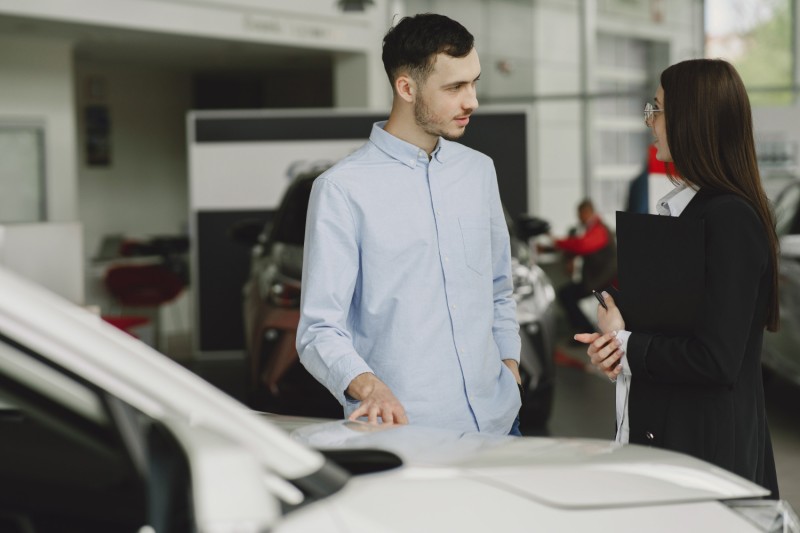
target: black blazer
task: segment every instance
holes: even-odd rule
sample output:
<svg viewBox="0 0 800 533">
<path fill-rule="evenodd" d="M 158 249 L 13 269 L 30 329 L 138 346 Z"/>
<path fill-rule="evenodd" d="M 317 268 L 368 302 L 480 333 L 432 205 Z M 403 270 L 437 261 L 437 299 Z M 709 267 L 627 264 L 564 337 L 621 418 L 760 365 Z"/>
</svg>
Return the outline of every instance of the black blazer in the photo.
<svg viewBox="0 0 800 533">
<path fill-rule="evenodd" d="M 680 216 L 705 219 L 705 289 L 693 333 L 689 336 L 671 336 L 633 331 L 630 336 L 626 353 L 632 374 L 629 407 L 630 442 L 656 446 L 689 454 L 736 473 L 772 491 L 771 497 L 778 498 L 778 488 L 771 442 L 766 420 L 760 359 L 769 297 L 772 285 L 770 255 L 765 231 L 755 211 L 743 200 L 731 194 L 716 194 L 700 189 Z"/>
</svg>

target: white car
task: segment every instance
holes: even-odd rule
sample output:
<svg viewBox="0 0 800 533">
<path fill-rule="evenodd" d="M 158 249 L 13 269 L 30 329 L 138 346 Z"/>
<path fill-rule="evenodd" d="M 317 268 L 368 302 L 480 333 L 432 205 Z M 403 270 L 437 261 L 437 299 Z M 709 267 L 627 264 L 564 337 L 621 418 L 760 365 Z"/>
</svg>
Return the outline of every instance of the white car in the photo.
<svg viewBox="0 0 800 533">
<path fill-rule="evenodd" d="M 7 273 L 0 274 L 0 532 L 64 532 L 213 533 L 285 532 L 554 531 L 799 531 L 794 513 L 786 503 L 760 499 L 767 491 L 739 477 L 687 456 L 636 446 L 618 446 L 604 441 L 498 437 L 455 433 L 433 428 L 379 427 L 341 421 L 311 424 L 306 420 L 276 418 L 283 430 L 139 341 L 104 323 L 97 317 Z M 325 455 L 311 446 L 329 448 Z"/>
</svg>

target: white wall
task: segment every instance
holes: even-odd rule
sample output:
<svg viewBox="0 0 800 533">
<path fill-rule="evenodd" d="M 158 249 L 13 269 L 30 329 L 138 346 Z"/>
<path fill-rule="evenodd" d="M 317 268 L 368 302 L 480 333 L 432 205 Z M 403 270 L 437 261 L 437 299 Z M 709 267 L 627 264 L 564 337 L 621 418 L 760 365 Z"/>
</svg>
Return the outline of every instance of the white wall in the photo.
<svg viewBox="0 0 800 533">
<path fill-rule="evenodd" d="M 9 270 L 79 305 L 84 305 L 84 284 L 82 234 L 80 224 L 75 222 L 63 222 L 61 223 L 33 223 L 0 225 L 0 266 Z"/>
<path fill-rule="evenodd" d="M 185 118 L 191 102 L 191 79 L 188 73 L 142 66 L 116 65 L 80 62 L 76 66 L 79 163 L 78 167 L 79 217 L 85 226 L 86 257 L 92 257 L 97 251 L 103 235 L 118 233 L 133 235 L 176 234 L 186 227 L 188 207 Z M 108 107 L 111 121 L 111 164 L 107 167 L 91 167 L 86 164 L 84 107 L 88 102 L 103 103 Z M 89 78 L 100 79 L 105 88 L 105 97 L 99 101 L 90 99 L 85 89 Z"/>
<path fill-rule="evenodd" d="M 0 36 L 0 113 L 0 119 L 17 119 L 43 122 L 45 129 L 45 163 L 47 206 L 47 218 L 51 221 L 77 221 L 77 188 L 75 142 L 75 127 L 72 76 L 72 45 L 69 41 L 45 38 L 28 38 Z"/>
<path fill-rule="evenodd" d="M 213 0 L 38 0 L 34 1 L 0 0 L 0 13 L 61 21 L 201 37 L 228 39 L 345 51 L 362 51 L 369 45 L 373 30 L 370 24 L 371 13 L 349 13 L 344 17 L 335 0 Z M 376 0 L 374 9 L 385 11 L 385 0 Z"/>
<path fill-rule="evenodd" d="M 376 0 L 365 11 L 342 13 L 336 0 L 199 0 L 37 0 L 33 3 L 16 0 L 0 0 L 0 14 L 132 30 L 137 30 L 167 34 L 280 45 L 332 51 L 338 54 L 336 69 L 336 105 L 342 107 L 390 108 L 390 96 L 380 58 L 381 37 L 390 26 L 393 14 L 399 11 L 402 3 L 395 0 Z"/>
</svg>

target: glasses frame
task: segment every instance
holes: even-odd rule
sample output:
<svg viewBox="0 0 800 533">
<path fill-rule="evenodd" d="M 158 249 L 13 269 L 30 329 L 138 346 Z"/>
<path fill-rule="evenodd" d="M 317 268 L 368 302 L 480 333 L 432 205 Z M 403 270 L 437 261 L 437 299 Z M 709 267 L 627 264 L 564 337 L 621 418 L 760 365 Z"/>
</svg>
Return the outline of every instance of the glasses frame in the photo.
<svg viewBox="0 0 800 533">
<path fill-rule="evenodd" d="M 644 121 L 646 126 L 650 127 L 654 118 L 656 113 L 664 112 L 664 110 L 658 108 L 648 101 L 645 105 L 643 115 L 644 113 Z"/>
</svg>

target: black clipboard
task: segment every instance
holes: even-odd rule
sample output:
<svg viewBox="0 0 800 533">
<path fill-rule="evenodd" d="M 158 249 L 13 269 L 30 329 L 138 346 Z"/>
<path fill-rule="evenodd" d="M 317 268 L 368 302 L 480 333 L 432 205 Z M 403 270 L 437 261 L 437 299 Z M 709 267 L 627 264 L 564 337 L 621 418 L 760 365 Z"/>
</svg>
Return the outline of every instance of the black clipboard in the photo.
<svg viewBox="0 0 800 533">
<path fill-rule="evenodd" d="M 704 220 L 696 218 L 675 217 L 632 213 L 617 211 L 616 216 L 618 271 L 618 289 L 615 296 L 628 330 L 633 331 L 669 334 L 687 334 L 691 332 L 698 320 L 704 296 L 705 276 L 705 241 Z"/>
</svg>

